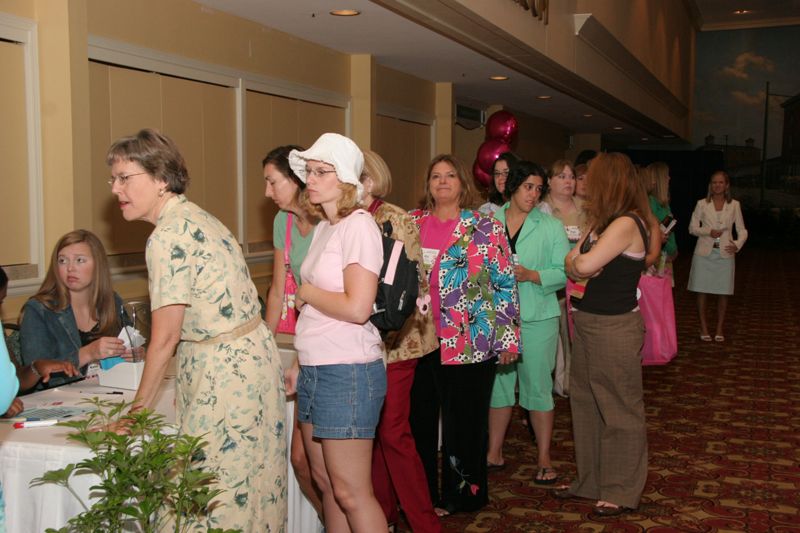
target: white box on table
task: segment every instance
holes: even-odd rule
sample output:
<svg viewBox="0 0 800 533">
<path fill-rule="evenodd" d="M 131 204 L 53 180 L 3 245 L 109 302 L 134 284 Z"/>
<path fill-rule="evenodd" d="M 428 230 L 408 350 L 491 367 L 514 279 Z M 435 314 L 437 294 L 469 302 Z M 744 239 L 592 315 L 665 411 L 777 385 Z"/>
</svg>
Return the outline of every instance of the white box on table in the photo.
<svg viewBox="0 0 800 533">
<path fill-rule="evenodd" d="M 127 362 L 119 363 L 107 370 L 100 369 L 98 373 L 99 375 L 99 384 L 105 387 L 118 388 L 132 390 L 137 390 L 141 379 L 144 367 L 144 360 L 137 362 Z"/>
</svg>

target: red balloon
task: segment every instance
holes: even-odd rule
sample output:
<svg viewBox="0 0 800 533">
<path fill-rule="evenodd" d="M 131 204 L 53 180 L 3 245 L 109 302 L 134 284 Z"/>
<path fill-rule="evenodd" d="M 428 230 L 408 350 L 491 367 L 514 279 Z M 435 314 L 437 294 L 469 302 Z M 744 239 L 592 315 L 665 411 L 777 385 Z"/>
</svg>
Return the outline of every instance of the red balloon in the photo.
<svg viewBox="0 0 800 533">
<path fill-rule="evenodd" d="M 485 173 L 490 174 L 493 170 L 493 165 L 500 155 L 511 150 L 511 148 L 501 140 L 491 139 L 486 141 L 479 147 L 477 155 L 477 161 L 478 165 Z"/>
<path fill-rule="evenodd" d="M 485 187 L 488 187 L 492 180 L 492 176 L 488 173 L 483 170 L 480 166 L 477 159 L 476 159 L 472 169 L 474 178 L 477 182 Z"/>
<path fill-rule="evenodd" d="M 511 113 L 504 110 L 493 113 L 486 122 L 486 139 L 494 139 L 502 141 L 508 144 L 512 144 L 516 138 L 518 131 L 518 122 L 515 116 Z"/>
</svg>

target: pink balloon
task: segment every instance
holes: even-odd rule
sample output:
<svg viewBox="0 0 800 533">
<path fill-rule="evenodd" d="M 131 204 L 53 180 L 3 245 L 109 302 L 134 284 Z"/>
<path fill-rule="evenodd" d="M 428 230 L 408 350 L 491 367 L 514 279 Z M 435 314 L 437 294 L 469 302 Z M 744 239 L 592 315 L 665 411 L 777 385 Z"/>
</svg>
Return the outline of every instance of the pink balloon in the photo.
<svg viewBox="0 0 800 533">
<path fill-rule="evenodd" d="M 502 141 L 508 144 L 512 144 L 516 138 L 518 131 L 518 122 L 515 116 L 511 113 L 504 110 L 493 113 L 486 122 L 486 139 L 494 139 Z"/>
<path fill-rule="evenodd" d="M 492 176 L 488 173 L 483 170 L 480 166 L 477 159 L 476 159 L 472 169 L 475 180 L 484 187 L 488 187 L 492 180 Z"/>
<path fill-rule="evenodd" d="M 486 141 L 479 147 L 477 155 L 477 162 L 479 167 L 487 174 L 491 174 L 495 162 L 499 157 L 503 153 L 511 151 L 511 148 L 501 140 L 491 139 Z"/>
</svg>

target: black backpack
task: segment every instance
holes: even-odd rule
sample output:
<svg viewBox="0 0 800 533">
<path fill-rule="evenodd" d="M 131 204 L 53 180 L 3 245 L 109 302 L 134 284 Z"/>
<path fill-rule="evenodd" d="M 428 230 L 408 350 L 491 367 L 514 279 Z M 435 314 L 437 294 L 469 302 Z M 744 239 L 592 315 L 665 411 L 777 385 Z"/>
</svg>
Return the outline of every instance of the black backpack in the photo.
<svg viewBox="0 0 800 533">
<path fill-rule="evenodd" d="M 373 313 L 370 320 L 377 328 L 383 332 L 401 329 L 407 319 L 414 311 L 419 288 L 418 269 L 418 263 L 409 259 L 406 253 L 402 242 L 391 237 L 393 230 L 391 223 L 387 220 L 381 228 L 384 259 L 380 274 L 377 294 Z"/>
</svg>

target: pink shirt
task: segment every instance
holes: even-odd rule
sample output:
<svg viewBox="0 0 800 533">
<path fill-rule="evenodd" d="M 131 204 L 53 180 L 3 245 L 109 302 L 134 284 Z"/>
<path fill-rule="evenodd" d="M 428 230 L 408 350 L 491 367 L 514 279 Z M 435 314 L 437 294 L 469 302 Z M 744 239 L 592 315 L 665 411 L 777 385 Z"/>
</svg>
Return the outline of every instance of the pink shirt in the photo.
<svg viewBox="0 0 800 533">
<path fill-rule="evenodd" d="M 431 216 L 425 220 L 420 231 L 421 244 L 423 248 L 434 249 L 438 250 L 439 252 L 430 273 L 430 282 L 431 310 L 437 336 L 441 337 L 440 331 L 441 325 L 441 308 L 439 278 L 439 268 L 441 257 L 441 253 L 450 243 L 451 236 L 457 225 L 460 220 L 459 217 L 443 221 L 440 220 L 434 216 Z"/>
<path fill-rule="evenodd" d="M 328 291 L 344 293 L 343 271 L 350 264 L 356 263 L 379 276 L 383 261 L 383 251 L 380 231 L 372 216 L 364 210 L 359 209 L 333 225 L 323 219 L 316 227 L 310 247 L 299 271 L 303 282 Z M 369 320 L 364 324 L 356 324 L 331 318 L 307 303 L 301 310 L 296 328 L 295 347 L 298 352 L 299 363 L 306 366 L 367 363 L 383 358 L 383 348 L 379 331 Z"/>
</svg>

